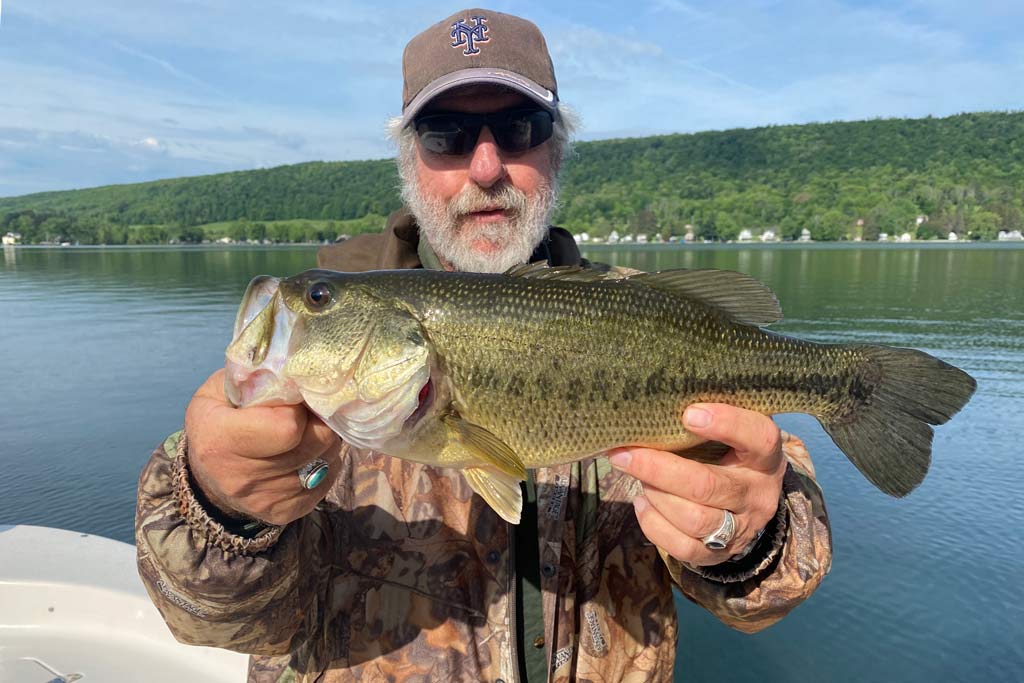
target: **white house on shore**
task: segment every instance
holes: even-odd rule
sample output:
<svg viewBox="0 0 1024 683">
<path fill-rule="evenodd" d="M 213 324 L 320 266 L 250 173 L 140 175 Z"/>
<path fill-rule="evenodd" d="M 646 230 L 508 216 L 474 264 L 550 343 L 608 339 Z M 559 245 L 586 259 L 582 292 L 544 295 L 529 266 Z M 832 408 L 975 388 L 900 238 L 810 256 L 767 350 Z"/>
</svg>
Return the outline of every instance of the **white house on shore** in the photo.
<svg viewBox="0 0 1024 683">
<path fill-rule="evenodd" d="M 737 240 L 739 242 L 748 242 L 752 241 L 752 234 L 751 230 L 747 229 L 742 229 L 739 233 Z"/>
<path fill-rule="evenodd" d="M 772 242 L 779 241 L 774 230 L 767 229 L 762 232 L 760 240 L 763 242 Z"/>
<path fill-rule="evenodd" d="M 20 233 L 9 232 L 1 237 L 3 246 L 16 245 L 20 243 L 22 236 Z"/>
<path fill-rule="evenodd" d="M 798 239 L 799 242 L 811 242 L 812 240 L 810 231 L 807 228 L 801 229 L 801 233 Z"/>
<path fill-rule="evenodd" d="M 1021 230 L 1005 231 L 1000 230 L 997 236 L 997 241 L 1019 241 L 1024 240 L 1024 236 Z"/>
</svg>

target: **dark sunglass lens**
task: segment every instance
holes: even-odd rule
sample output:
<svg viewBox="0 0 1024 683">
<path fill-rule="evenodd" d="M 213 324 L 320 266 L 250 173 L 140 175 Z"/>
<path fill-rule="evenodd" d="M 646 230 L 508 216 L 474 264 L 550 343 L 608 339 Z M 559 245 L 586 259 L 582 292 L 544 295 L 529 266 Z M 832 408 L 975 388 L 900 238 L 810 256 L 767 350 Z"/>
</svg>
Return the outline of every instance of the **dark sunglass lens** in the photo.
<svg viewBox="0 0 1024 683">
<path fill-rule="evenodd" d="M 494 126 L 493 134 L 498 145 L 507 152 L 522 152 L 538 146 L 548 140 L 553 135 L 553 120 L 550 113 L 542 110 L 510 112 L 507 118 L 499 124 Z"/>
<path fill-rule="evenodd" d="M 448 155 L 461 155 L 469 153 L 475 145 L 479 132 L 479 126 L 468 125 L 459 118 L 446 115 L 425 116 L 415 122 L 416 132 L 424 149 L 435 154 Z"/>
</svg>

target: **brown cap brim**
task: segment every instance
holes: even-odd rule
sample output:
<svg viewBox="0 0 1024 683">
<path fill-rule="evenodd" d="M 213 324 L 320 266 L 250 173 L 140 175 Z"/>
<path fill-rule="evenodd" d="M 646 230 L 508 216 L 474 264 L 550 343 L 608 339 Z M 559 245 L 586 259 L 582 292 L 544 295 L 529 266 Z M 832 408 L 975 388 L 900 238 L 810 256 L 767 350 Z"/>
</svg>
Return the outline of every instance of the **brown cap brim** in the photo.
<svg viewBox="0 0 1024 683">
<path fill-rule="evenodd" d="M 483 67 L 474 67 L 451 72 L 431 82 L 418 93 L 404 110 L 402 116 L 402 127 L 409 125 L 418 113 L 432 100 L 443 93 L 466 86 L 484 84 L 506 87 L 528 97 L 557 117 L 558 98 L 556 94 L 524 76 L 507 70 Z"/>
</svg>

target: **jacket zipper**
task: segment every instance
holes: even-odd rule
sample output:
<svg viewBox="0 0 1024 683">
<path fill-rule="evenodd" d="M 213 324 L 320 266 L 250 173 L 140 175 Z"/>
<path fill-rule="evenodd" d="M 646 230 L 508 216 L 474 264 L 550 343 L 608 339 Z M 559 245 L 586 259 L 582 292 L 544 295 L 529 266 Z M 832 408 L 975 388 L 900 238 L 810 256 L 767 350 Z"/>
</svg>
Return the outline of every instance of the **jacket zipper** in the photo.
<svg viewBox="0 0 1024 683">
<path fill-rule="evenodd" d="M 511 656 L 511 683 L 521 683 L 518 659 L 517 643 L 518 639 L 518 623 L 516 611 L 516 585 L 517 581 L 516 564 L 516 557 L 515 528 L 506 522 L 506 527 L 510 530 L 507 535 L 508 543 L 509 570 L 508 579 L 508 612 L 511 638 L 509 644 Z"/>
</svg>

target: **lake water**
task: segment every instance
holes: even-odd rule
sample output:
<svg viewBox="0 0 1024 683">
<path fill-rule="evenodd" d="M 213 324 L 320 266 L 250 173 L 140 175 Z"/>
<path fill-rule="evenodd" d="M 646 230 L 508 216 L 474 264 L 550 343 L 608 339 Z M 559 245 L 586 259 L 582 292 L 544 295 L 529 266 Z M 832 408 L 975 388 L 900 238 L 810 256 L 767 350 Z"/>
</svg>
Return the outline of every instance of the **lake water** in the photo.
<svg viewBox="0 0 1024 683">
<path fill-rule="evenodd" d="M 588 257 L 647 270 L 681 267 L 714 267 L 745 271 L 772 286 L 787 317 L 772 329 L 818 341 L 874 342 L 921 348 L 969 371 L 978 381 L 978 392 L 963 412 L 936 432 L 932 470 L 922 486 L 905 500 L 891 500 L 866 483 L 809 416 L 780 416 L 780 424 L 807 440 L 824 489 L 833 527 L 835 554 L 832 572 L 817 593 L 778 625 L 751 637 L 730 630 L 699 609 L 680 599 L 681 627 L 677 681 L 1012 681 L 1024 677 L 1024 456 L 1024 249 L 1016 245 L 942 245 L 813 245 L 593 248 Z M 312 247 L 281 248 L 128 248 L 4 249 L 0 285 L 0 522 L 63 527 L 131 542 L 136 478 L 151 449 L 180 425 L 190 393 L 221 363 L 240 295 L 253 274 L 292 275 L 314 264 Z"/>
</svg>

